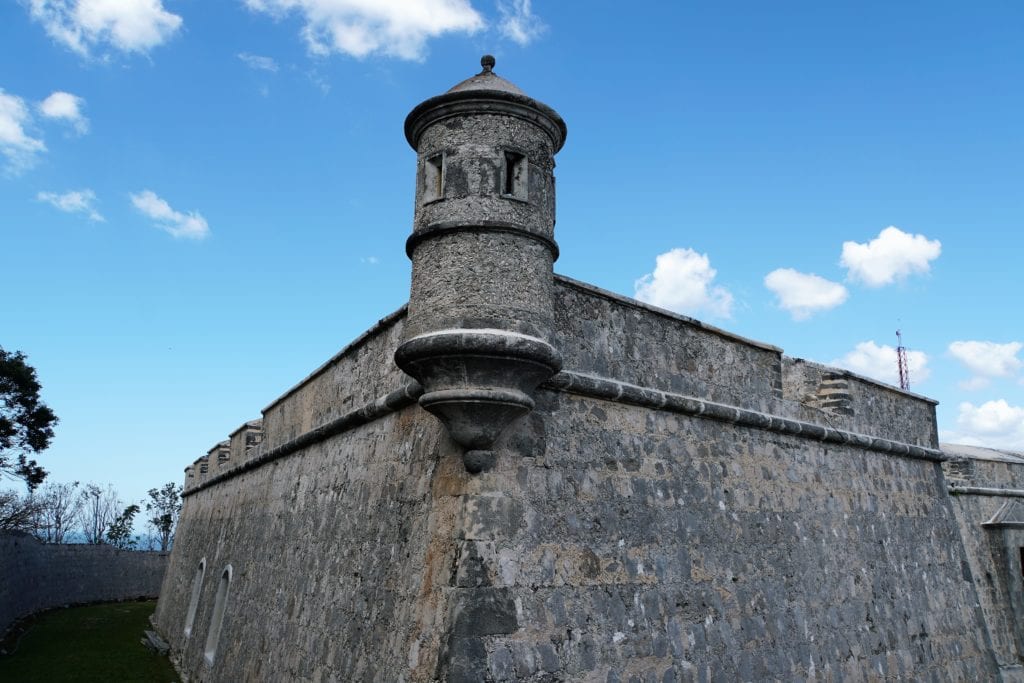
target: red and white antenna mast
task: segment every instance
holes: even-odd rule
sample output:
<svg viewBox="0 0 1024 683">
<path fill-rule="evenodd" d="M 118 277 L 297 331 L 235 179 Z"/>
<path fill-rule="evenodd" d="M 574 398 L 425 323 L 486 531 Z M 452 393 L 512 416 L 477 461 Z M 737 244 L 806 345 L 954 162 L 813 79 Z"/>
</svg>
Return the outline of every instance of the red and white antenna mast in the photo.
<svg viewBox="0 0 1024 683">
<path fill-rule="evenodd" d="M 907 352 L 906 348 L 903 344 L 901 331 L 897 329 L 896 333 L 898 342 L 897 350 L 896 348 L 899 379 L 900 388 L 907 391 L 910 387 L 910 380 L 907 359 Z"/>
</svg>

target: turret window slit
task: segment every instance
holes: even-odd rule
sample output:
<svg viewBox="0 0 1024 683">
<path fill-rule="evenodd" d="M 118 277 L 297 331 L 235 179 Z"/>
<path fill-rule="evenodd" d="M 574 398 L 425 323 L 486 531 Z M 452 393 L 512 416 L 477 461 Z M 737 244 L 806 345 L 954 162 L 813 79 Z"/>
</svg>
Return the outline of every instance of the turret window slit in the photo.
<svg viewBox="0 0 1024 683">
<path fill-rule="evenodd" d="M 503 184 L 503 195 L 523 200 L 527 200 L 527 173 L 528 165 L 526 156 L 516 152 L 505 150 L 504 155 Z"/>
<path fill-rule="evenodd" d="M 437 200 L 443 198 L 444 194 L 444 157 L 443 153 L 438 153 L 425 159 L 423 171 L 423 201 L 428 202 Z"/>
</svg>

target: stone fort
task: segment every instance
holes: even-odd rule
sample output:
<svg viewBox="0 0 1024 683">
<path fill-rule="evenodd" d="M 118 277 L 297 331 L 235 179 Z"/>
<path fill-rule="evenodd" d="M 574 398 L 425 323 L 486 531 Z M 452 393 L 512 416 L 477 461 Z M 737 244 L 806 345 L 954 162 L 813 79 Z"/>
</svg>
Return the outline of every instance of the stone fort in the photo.
<svg viewBox="0 0 1024 683">
<path fill-rule="evenodd" d="M 414 226 L 405 248 L 413 264 L 409 304 L 384 318 L 186 469 L 185 505 L 154 620 L 184 678 L 193 681 L 427 682 L 566 681 L 665 683 L 688 681 L 1020 681 L 1024 644 L 1024 458 L 1006 452 L 938 444 L 934 401 L 845 371 L 785 356 L 781 350 L 556 274 L 554 158 L 566 139 L 566 125 L 558 113 L 493 72 L 494 58 L 484 57 L 481 72 L 413 108 L 404 133 L 416 153 Z"/>
</svg>

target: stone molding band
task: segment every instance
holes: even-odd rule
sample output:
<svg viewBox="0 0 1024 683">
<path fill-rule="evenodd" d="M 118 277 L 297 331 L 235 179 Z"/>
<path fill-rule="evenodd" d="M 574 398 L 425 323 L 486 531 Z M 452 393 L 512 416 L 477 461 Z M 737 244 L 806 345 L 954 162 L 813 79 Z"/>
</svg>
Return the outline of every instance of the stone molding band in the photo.
<svg viewBox="0 0 1024 683">
<path fill-rule="evenodd" d="M 417 383 L 411 382 L 352 411 L 312 429 L 225 472 L 216 475 L 182 492 L 182 497 L 187 497 L 205 489 L 316 444 L 326 439 L 374 421 L 404 408 L 415 404 L 422 391 L 422 387 Z"/>
<path fill-rule="evenodd" d="M 472 90 L 446 93 L 426 100 L 412 110 L 405 120 L 405 136 L 413 149 L 418 149 L 420 137 L 429 126 L 452 117 L 479 114 L 496 114 L 515 117 L 531 123 L 541 128 L 551 140 L 554 154 L 560 150 L 566 138 L 567 128 L 561 117 L 550 107 L 530 97 L 509 92 Z"/>
<path fill-rule="evenodd" d="M 602 377 L 562 371 L 541 386 L 573 394 L 684 414 L 773 432 L 859 448 L 899 456 L 941 462 L 948 458 L 939 450 L 847 431 L 696 398 L 630 384 Z"/>
<path fill-rule="evenodd" d="M 768 431 L 909 458 L 940 462 L 949 459 L 939 450 L 838 429 L 636 385 L 606 378 L 563 370 L 542 384 L 541 388 L 603 400 L 678 413 Z M 248 471 L 253 470 L 334 436 L 371 422 L 416 403 L 424 390 L 419 383 L 411 382 L 358 408 L 330 421 L 233 468 L 185 490 L 181 496 L 187 497 Z M 948 489 L 952 495 L 970 495 L 1024 497 L 1024 490 L 953 486 Z"/>
<path fill-rule="evenodd" d="M 454 222 L 443 222 L 433 223 L 412 233 L 407 240 L 405 249 L 408 257 L 412 259 L 415 248 L 424 241 L 445 235 L 466 232 L 500 232 L 518 235 L 531 239 L 540 243 L 550 251 L 553 261 L 557 261 L 559 257 L 559 248 L 556 242 L 548 236 L 532 230 L 528 227 L 508 222 L 500 221 L 479 220 L 470 223 Z"/>
<path fill-rule="evenodd" d="M 1020 489 L 1012 489 L 985 487 L 963 486 L 952 485 L 948 488 L 950 495 L 963 495 L 984 496 L 1024 498 L 1024 490 Z"/>
</svg>

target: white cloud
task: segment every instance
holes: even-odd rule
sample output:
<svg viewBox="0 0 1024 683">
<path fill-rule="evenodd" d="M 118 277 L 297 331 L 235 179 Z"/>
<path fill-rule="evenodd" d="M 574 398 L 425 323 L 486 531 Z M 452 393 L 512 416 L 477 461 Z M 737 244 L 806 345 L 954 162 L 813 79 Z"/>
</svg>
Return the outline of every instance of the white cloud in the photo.
<svg viewBox="0 0 1024 683">
<path fill-rule="evenodd" d="M 124 52 L 146 52 L 170 39 L 182 25 L 181 17 L 166 11 L 161 0 L 29 0 L 30 13 L 33 19 L 41 23 L 50 37 L 81 55 L 88 56 L 93 48 L 106 44 Z"/>
<path fill-rule="evenodd" d="M 929 240 L 924 236 L 919 234 L 911 235 L 891 226 L 881 231 L 878 237 L 865 244 L 849 241 L 843 243 L 840 264 L 847 269 L 850 279 L 861 282 L 871 287 L 878 287 L 892 283 L 916 273 L 924 274 L 930 271 L 930 262 L 941 254 L 941 243 L 937 240 Z"/>
<path fill-rule="evenodd" d="M 832 364 L 899 387 L 899 379 L 896 348 L 886 345 L 878 345 L 873 341 L 857 343 L 855 349 L 842 357 L 831 362 Z M 907 351 L 907 364 L 912 388 L 916 384 L 923 382 L 930 376 L 930 370 L 927 366 L 928 356 L 922 351 Z"/>
<path fill-rule="evenodd" d="M 79 134 L 85 134 L 89 128 L 88 119 L 83 115 L 81 110 L 84 103 L 84 99 L 69 93 L 61 91 L 55 91 L 39 104 L 39 110 L 44 117 L 64 121 L 72 125 Z"/>
<path fill-rule="evenodd" d="M 148 189 L 136 194 L 129 195 L 134 206 L 145 215 L 154 220 L 157 226 L 177 238 L 202 239 L 208 236 L 210 231 L 207 222 L 198 212 L 182 213 L 175 210 L 164 200 Z"/>
<path fill-rule="evenodd" d="M 90 188 L 76 191 L 71 191 L 61 194 L 50 192 L 38 192 L 37 200 L 48 203 L 60 210 L 69 213 L 78 213 L 83 214 L 93 221 L 102 222 L 105 218 L 95 209 L 96 195 Z"/>
<path fill-rule="evenodd" d="M 764 279 L 764 285 L 778 297 L 780 307 L 790 312 L 794 320 L 804 320 L 817 312 L 831 309 L 844 303 L 848 297 L 848 292 L 844 286 L 813 274 L 802 273 L 793 269 L 783 268 L 771 272 Z"/>
<path fill-rule="evenodd" d="M 364 263 L 371 265 L 376 265 L 380 263 L 379 257 L 370 255 L 372 256 L 362 257 L 361 256 L 360 261 Z"/>
<path fill-rule="evenodd" d="M 256 70 L 261 70 L 276 73 L 278 70 L 278 66 L 275 60 L 269 57 L 262 56 L 245 53 L 238 53 L 238 58 L 250 68 Z"/>
<path fill-rule="evenodd" d="M 978 377 L 974 378 L 1008 377 L 1014 375 L 1024 366 L 1024 362 L 1017 358 L 1017 354 L 1024 346 L 1021 342 L 1012 342 L 1003 344 L 986 341 L 954 341 L 949 346 L 949 352 Z"/>
<path fill-rule="evenodd" d="M 656 257 L 656 265 L 653 273 L 646 274 L 635 282 L 635 298 L 648 303 L 677 312 L 692 315 L 703 309 L 719 317 L 730 317 L 734 297 L 724 288 L 711 284 L 717 272 L 712 268 L 708 256 L 687 248 L 675 248 Z"/>
<path fill-rule="evenodd" d="M 539 18 L 532 14 L 531 0 L 498 0 L 498 9 L 501 16 L 499 27 L 502 34 L 506 37 L 523 46 L 527 45 L 542 34 L 547 28 Z"/>
<path fill-rule="evenodd" d="M 427 39 L 451 32 L 473 33 L 484 27 L 484 21 L 467 0 L 337 0 L 244 0 L 250 9 L 280 17 L 293 12 L 299 14 L 305 23 L 301 33 L 311 53 L 321 55 L 338 52 L 361 58 L 374 53 L 410 60 L 423 59 Z"/>
<path fill-rule="evenodd" d="M 25 130 L 32 122 L 31 112 L 22 98 L 6 93 L 0 87 L 0 153 L 6 158 L 9 171 L 16 173 L 32 165 L 37 154 L 46 151 L 46 146 L 42 140 L 30 136 Z"/>
<path fill-rule="evenodd" d="M 980 407 L 966 401 L 960 404 L 957 422 L 958 431 L 943 434 L 944 440 L 961 443 L 997 448 L 1024 449 L 1024 407 L 1012 406 L 1003 399 L 984 402 Z"/>
</svg>

